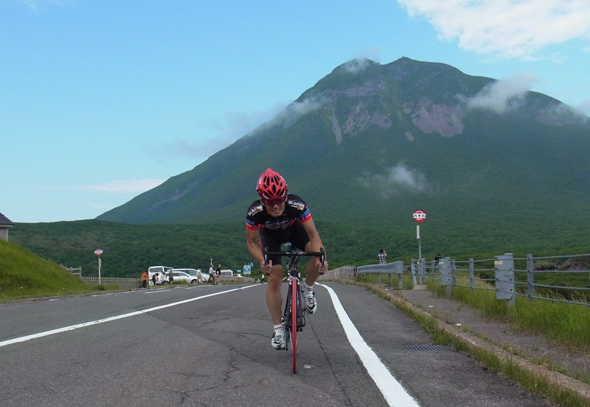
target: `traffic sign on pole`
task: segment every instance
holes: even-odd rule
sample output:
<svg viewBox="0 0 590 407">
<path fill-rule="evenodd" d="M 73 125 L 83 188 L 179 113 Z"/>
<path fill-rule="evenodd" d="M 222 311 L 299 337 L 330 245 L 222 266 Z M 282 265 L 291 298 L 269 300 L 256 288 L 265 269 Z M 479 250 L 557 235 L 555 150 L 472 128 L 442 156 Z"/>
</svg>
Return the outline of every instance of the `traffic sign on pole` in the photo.
<svg viewBox="0 0 590 407">
<path fill-rule="evenodd" d="M 416 222 L 420 223 L 424 221 L 426 218 L 426 214 L 423 210 L 417 209 L 413 214 L 413 218 Z"/>
<path fill-rule="evenodd" d="M 97 248 L 94 252 L 95 255 L 100 257 L 103 253 L 103 250 L 99 248 Z"/>
</svg>

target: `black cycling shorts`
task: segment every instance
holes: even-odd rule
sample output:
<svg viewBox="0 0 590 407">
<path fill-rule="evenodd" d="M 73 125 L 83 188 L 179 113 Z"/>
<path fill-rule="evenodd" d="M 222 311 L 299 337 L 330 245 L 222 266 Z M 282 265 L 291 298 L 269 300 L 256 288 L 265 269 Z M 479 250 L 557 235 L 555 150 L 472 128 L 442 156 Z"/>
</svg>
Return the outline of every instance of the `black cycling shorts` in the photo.
<svg viewBox="0 0 590 407">
<path fill-rule="evenodd" d="M 282 230 L 269 230 L 264 228 L 260 228 L 260 242 L 262 249 L 266 248 L 270 252 L 276 252 L 281 251 L 281 246 L 283 243 L 290 242 L 293 246 L 302 251 L 304 251 L 307 244 L 310 240 L 308 235 L 300 219 L 295 219 L 292 225 Z M 281 264 L 281 256 L 274 255 L 276 256 L 268 256 L 268 259 L 271 260 L 273 265 Z"/>
</svg>

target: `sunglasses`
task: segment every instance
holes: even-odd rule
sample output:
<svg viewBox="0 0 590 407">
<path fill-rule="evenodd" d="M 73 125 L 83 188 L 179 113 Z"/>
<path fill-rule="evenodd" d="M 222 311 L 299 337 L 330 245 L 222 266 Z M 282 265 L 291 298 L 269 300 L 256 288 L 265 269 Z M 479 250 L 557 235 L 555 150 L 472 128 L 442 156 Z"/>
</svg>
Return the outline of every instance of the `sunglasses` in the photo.
<svg viewBox="0 0 590 407">
<path fill-rule="evenodd" d="M 263 200 L 264 205 L 269 207 L 278 206 L 282 205 L 285 201 L 285 199 L 283 198 L 281 199 L 275 199 L 267 200 Z"/>
</svg>

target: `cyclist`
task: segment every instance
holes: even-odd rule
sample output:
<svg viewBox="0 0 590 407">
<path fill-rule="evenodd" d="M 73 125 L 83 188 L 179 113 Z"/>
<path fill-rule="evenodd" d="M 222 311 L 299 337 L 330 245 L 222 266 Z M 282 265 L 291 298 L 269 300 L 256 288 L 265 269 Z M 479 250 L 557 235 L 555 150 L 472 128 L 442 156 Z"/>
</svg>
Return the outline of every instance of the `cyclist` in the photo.
<svg viewBox="0 0 590 407">
<path fill-rule="evenodd" d="M 282 176 L 277 172 L 269 168 L 259 178 L 256 189 L 261 199 L 252 202 L 247 212 L 246 231 L 247 247 L 254 259 L 261 264 L 262 272 L 268 276 L 268 280 L 266 292 L 266 300 L 274 327 L 274 331 L 271 344 L 275 349 L 285 349 L 285 339 L 284 327 L 281 322 L 281 309 L 282 303 L 281 286 L 283 274 L 280 256 L 269 256 L 269 265 L 265 264 L 262 247 L 268 248 L 269 253 L 280 251 L 281 243 L 290 242 L 299 250 L 319 252 L 322 247 L 322 243 L 306 203 L 298 195 L 288 194 L 288 185 Z M 324 262 L 323 267 L 318 257 L 312 257 L 308 263 L 306 279 L 302 284 L 302 291 L 306 300 L 307 311 L 311 314 L 317 310 L 317 303 L 313 289 L 313 285 L 319 276 L 327 271 L 328 263 Z"/>
</svg>

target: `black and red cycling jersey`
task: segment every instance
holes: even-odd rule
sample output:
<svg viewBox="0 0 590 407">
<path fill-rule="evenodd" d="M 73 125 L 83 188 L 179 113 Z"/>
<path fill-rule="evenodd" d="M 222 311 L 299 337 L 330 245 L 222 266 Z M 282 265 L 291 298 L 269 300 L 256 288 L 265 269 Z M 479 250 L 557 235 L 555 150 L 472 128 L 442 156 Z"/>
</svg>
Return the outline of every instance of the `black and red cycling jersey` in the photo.
<svg viewBox="0 0 590 407">
<path fill-rule="evenodd" d="M 285 206 L 285 210 L 282 215 L 276 218 L 268 214 L 260 200 L 254 201 L 248 209 L 246 224 L 247 230 L 258 231 L 260 227 L 270 231 L 276 231 L 283 230 L 289 227 L 298 219 L 303 223 L 312 219 L 310 212 L 306 204 L 301 197 L 293 194 L 288 194 Z"/>
</svg>

